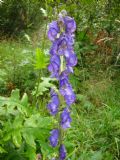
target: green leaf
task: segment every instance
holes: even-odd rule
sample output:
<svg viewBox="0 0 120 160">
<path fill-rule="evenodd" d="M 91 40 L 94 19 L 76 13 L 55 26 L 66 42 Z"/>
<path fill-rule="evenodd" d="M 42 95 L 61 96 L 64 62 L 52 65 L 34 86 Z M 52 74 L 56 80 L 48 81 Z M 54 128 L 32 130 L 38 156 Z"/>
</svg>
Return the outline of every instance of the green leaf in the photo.
<svg viewBox="0 0 120 160">
<path fill-rule="evenodd" d="M 51 87 L 55 89 L 56 89 L 55 85 L 51 83 L 51 81 L 55 81 L 55 79 L 51 78 L 47 78 L 43 77 L 41 78 L 42 80 L 41 84 L 40 82 L 39 85 L 35 87 L 35 89 L 32 93 L 32 94 L 37 96 L 38 98 L 39 95 L 43 95 L 44 92 L 49 90 L 50 87 L 51 89 Z M 37 92 L 36 93 L 36 91 L 37 91 Z"/>
<path fill-rule="evenodd" d="M 6 153 L 6 152 L 0 145 L 0 153 Z"/>
<path fill-rule="evenodd" d="M 18 130 L 19 131 L 14 131 L 12 134 L 13 144 L 14 142 L 15 146 L 19 148 L 20 147 L 22 143 L 22 139 L 20 131 Z"/>
<path fill-rule="evenodd" d="M 36 149 L 35 138 L 32 132 L 29 131 L 32 131 L 28 129 L 24 129 L 23 136 L 27 144 L 34 148 L 35 149 Z"/>
<path fill-rule="evenodd" d="M 50 143 L 43 142 L 40 142 L 42 154 L 45 155 L 46 158 L 46 155 L 51 155 L 49 154 L 53 152 L 53 151 L 52 147 L 48 144 Z M 56 151 L 57 153 L 57 149 L 56 147 Z"/>
<path fill-rule="evenodd" d="M 49 59 L 48 58 L 40 48 L 37 48 L 36 51 L 36 61 L 34 65 L 36 70 L 37 68 L 38 70 L 41 69 L 46 68 L 47 64 L 48 66 L 48 61 Z"/>
<path fill-rule="evenodd" d="M 27 145 L 25 154 L 27 158 L 28 156 L 29 160 L 35 160 L 36 158 L 36 149 L 28 145 Z"/>
<path fill-rule="evenodd" d="M 19 100 L 20 98 L 20 96 L 19 89 L 15 89 L 17 90 L 12 90 L 11 97 L 11 99 L 15 100 Z"/>
<path fill-rule="evenodd" d="M 50 117 L 41 117 L 39 113 L 34 115 L 33 115 L 29 118 L 27 118 L 24 124 L 24 125 L 27 129 L 29 126 L 29 128 L 33 127 L 32 128 L 36 127 L 39 128 L 37 127 L 42 128 L 46 128 L 46 129 L 51 127 L 51 124 L 53 119 Z"/>
<path fill-rule="evenodd" d="M 6 113 L 11 114 L 9 113 L 14 114 L 16 113 L 14 112 L 18 111 L 15 109 L 16 106 L 17 108 L 20 113 L 27 115 L 28 113 L 28 109 L 29 105 L 28 102 L 28 98 L 25 92 L 25 94 L 24 94 L 21 100 L 20 99 L 20 94 L 18 89 L 15 90 L 13 90 L 11 94 L 11 97 L 5 98 L 7 97 L 0 97 L 0 106 L 8 105 L 7 106 Z M 4 112 L 3 109 L 2 111 Z"/>
</svg>

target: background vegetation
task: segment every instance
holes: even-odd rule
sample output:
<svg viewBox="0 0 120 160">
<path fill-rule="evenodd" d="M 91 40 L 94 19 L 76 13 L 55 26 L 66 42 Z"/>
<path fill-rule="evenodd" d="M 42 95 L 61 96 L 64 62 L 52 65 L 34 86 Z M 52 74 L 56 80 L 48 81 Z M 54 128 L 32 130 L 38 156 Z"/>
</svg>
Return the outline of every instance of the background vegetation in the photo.
<svg viewBox="0 0 120 160">
<path fill-rule="evenodd" d="M 39 0 L 2 0 L 0 3 L 0 73 L 0 160 L 37 160 L 41 159 L 46 160 L 51 159 L 56 152 L 49 146 L 48 138 L 51 128 L 56 125 L 56 121 L 52 119 L 47 111 L 46 106 L 50 98 L 49 89 L 56 86 L 56 81 L 49 78 L 49 74 L 47 70 L 47 66 L 49 62 L 49 49 L 51 44 L 47 39 L 46 33 L 49 22 L 55 19 L 57 15 L 62 9 L 66 9 L 69 15 L 75 18 L 77 25 L 77 30 L 75 34 L 75 49 L 78 59 L 78 63 L 74 70 L 74 75 L 71 75 L 70 79 L 77 96 L 76 102 L 72 107 L 72 126 L 66 134 L 66 140 L 65 142 L 68 152 L 66 160 L 120 160 L 120 4 L 119 0 L 48 0 L 43 1 Z"/>
</svg>

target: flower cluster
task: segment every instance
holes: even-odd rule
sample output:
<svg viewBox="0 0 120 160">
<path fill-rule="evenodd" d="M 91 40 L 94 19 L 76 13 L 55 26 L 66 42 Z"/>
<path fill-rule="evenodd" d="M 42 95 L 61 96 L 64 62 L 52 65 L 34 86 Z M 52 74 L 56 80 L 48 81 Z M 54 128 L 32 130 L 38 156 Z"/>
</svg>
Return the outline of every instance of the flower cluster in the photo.
<svg viewBox="0 0 120 160">
<path fill-rule="evenodd" d="M 60 102 L 59 97 L 52 88 L 51 91 L 51 100 L 47 106 L 48 109 L 51 115 L 55 116 L 59 111 L 60 113 L 60 128 L 58 129 L 54 129 L 51 131 L 51 135 L 49 139 L 52 147 L 56 147 L 58 145 L 58 141 L 60 144 L 59 153 L 59 158 L 60 160 L 64 160 L 66 157 L 66 150 L 64 145 L 60 142 L 59 141 L 60 133 L 62 133 L 58 130 L 63 130 L 63 131 L 70 127 L 71 120 L 70 113 L 70 107 L 75 101 L 76 97 L 71 85 L 69 81 L 69 74 L 74 72 L 73 71 L 73 67 L 77 64 L 77 58 L 73 48 L 74 40 L 74 33 L 76 29 L 76 24 L 73 18 L 72 18 L 68 16 L 67 15 L 66 11 L 62 11 L 59 15 L 59 17 L 57 21 L 53 21 L 49 26 L 48 35 L 49 40 L 53 43 L 52 44 L 50 51 L 50 63 L 48 67 L 48 69 L 51 73 L 51 77 L 52 77 L 56 78 L 59 82 L 59 92 L 62 97 L 64 97 L 64 99 L 66 103 L 66 107 L 61 111 L 60 106 Z"/>
</svg>

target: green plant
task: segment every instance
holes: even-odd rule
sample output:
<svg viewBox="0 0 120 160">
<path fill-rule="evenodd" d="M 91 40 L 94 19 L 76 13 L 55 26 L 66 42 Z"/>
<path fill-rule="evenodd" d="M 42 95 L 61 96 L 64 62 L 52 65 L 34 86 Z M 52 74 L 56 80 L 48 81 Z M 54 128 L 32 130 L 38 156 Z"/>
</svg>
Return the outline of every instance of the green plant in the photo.
<svg viewBox="0 0 120 160">
<path fill-rule="evenodd" d="M 29 104 L 27 95 L 28 94 L 24 93 L 20 100 L 20 94 L 18 89 L 12 91 L 11 96 L 7 98 L 3 97 L 0 97 L 0 151 L 0 155 L 1 159 L 17 159 L 17 156 L 24 158 L 28 158 L 31 160 L 35 159 L 37 154 L 40 153 L 45 160 L 47 154 L 48 155 L 49 155 L 50 149 L 49 145 L 46 144 L 48 134 L 52 126 L 52 118 L 48 117 L 43 117 L 41 113 L 34 107 Z M 10 152 L 10 150 L 14 151 L 15 152 Z"/>
</svg>

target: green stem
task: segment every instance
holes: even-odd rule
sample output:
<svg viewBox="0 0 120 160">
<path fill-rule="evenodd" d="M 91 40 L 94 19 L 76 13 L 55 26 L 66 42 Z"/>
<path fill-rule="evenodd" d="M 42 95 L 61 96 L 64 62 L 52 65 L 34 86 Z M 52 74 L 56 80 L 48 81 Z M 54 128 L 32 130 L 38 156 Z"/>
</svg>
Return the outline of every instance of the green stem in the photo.
<svg viewBox="0 0 120 160">
<path fill-rule="evenodd" d="M 60 58 L 61 62 L 60 69 L 60 75 L 61 73 L 64 69 L 64 57 L 62 55 Z"/>
<path fill-rule="evenodd" d="M 64 135 L 63 129 L 61 127 L 60 122 L 61 118 L 60 120 L 60 113 L 59 116 L 59 148 L 62 143 L 63 143 Z M 60 73 L 58 74 L 61 74 L 64 69 L 64 58 L 62 55 L 60 58 L 61 62 L 60 69 Z M 62 98 L 60 94 L 59 96 L 60 102 L 60 106 L 59 111 L 61 114 L 62 106 Z M 60 160 L 60 157 L 59 158 Z"/>
</svg>

